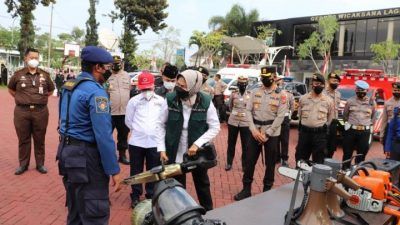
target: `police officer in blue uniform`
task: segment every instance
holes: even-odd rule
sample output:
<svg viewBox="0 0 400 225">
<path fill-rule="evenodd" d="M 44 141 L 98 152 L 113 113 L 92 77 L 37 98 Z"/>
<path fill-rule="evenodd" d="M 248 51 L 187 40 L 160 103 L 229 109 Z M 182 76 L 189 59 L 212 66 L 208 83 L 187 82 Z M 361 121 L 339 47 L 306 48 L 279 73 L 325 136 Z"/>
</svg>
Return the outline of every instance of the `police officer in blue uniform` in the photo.
<svg viewBox="0 0 400 225">
<path fill-rule="evenodd" d="M 400 161 L 400 119 L 399 117 L 400 109 L 399 107 L 395 107 L 393 111 L 393 116 L 392 120 L 390 120 L 386 137 L 384 148 L 387 158 L 394 160 Z"/>
<path fill-rule="evenodd" d="M 100 83 L 105 81 L 103 75 L 109 68 L 114 59 L 106 50 L 89 45 L 82 50 L 82 73 L 74 80 L 69 80 L 64 84 L 59 108 L 60 112 L 59 128 L 60 136 L 60 143 L 58 148 L 57 159 L 59 163 L 59 172 L 63 177 L 63 181 L 66 191 L 66 197 L 68 210 L 67 225 L 83 225 L 90 224 L 103 225 L 108 224 L 110 213 L 109 190 L 109 179 L 111 175 L 115 191 L 119 191 L 121 179 L 119 174 L 120 170 L 115 153 L 115 144 L 112 135 L 112 127 L 108 95 Z"/>
</svg>

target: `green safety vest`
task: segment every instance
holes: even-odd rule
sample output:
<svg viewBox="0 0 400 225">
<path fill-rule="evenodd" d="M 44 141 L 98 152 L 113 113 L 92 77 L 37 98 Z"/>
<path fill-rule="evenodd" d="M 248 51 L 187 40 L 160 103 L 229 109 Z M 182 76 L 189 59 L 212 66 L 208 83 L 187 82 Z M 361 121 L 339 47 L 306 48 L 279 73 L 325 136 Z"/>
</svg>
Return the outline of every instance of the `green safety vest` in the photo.
<svg viewBox="0 0 400 225">
<path fill-rule="evenodd" d="M 169 163 L 175 163 L 175 161 L 178 149 L 184 122 L 182 102 L 177 99 L 176 93 L 175 91 L 167 94 L 166 97 L 168 105 L 168 118 L 166 124 L 166 134 L 165 138 L 166 150 L 167 155 L 169 158 Z M 211 97 L 206 94 L 199 92 L 197 95 L 196 101 L 192 108 L 192 109 L 188 124 L 188 148 L 199 138 L 208 130 L 207 117 L 207 112 L 211 101 Z"/>
</svg>

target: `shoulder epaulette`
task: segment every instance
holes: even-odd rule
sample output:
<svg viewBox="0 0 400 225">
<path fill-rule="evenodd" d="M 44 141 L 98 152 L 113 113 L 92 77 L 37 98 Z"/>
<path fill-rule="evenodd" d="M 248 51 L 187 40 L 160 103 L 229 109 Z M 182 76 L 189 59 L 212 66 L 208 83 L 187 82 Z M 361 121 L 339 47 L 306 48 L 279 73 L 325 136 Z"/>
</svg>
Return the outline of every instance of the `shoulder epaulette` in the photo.
<svg viewBox="0 0 400 225">
<path fill-rule="evenodd" d="M 82 78 L 80 79 L 73 79 L 66 81 L 62 87 L 64 89 L 71 91 L 77 87 L 81 82 L 88 81 L 94 81 L 88 78 Z"/>
</svg>

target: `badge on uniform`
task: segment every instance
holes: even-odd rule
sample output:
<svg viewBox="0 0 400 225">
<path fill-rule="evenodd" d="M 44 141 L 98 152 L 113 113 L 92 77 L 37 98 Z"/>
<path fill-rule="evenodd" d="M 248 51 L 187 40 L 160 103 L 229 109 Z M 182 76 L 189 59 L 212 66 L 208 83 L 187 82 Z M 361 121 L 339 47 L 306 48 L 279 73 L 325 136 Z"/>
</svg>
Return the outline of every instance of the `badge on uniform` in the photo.
<svg viewBox="0 0 400 225">
<path fill-rule="evenodd" d="M 109 113 L 109 108 L 108 99 L 105 97 L 95 97 L 96 107 L 96 113 Z"/>
</svg>

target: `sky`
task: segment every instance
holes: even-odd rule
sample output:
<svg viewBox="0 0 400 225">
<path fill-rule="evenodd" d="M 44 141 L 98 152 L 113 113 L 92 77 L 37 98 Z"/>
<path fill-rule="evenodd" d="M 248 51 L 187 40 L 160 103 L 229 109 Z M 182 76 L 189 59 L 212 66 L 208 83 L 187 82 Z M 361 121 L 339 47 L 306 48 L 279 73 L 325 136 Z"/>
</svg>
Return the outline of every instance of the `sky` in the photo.
<svg viewBox="0 0 400 225">
<path fill-rule="evenodd" d="M 260 20 L 272 20 L 306 16 L 310 16 L 359 11 L 400 7 L 400 2 L 397 0 L 278 0 L 174 0 L 169 0 L 167 11 L 169 15 L 165 21 L 168 26 L 172 26 L 180 31 L 181 48 L 186 48 L 186 53 L 187 57 L 196 52 L 196 47 L 188 48 L 188 42 L 189 38 L 194 30 L 209 32 L 208 23 L 209 18 L 213 16 L 223 16 L 229 11 L 233 4 L 237 3 L 243 6 L 248 13 L 251 9 L 258 9 L 260 16 Z M 88 17 L 89 0 L 56 0 L 53 13 L 53 36 L 65 32 L 69 33 L 75 25 L 76 26 L 86 30 L 85 24 Z M 105 15 L 114 10 L 113 0 L 99 0 L 97 7 L 96 18 L 100 24 L 99 30 L 105 29 L 112 30 L 117 36 L 121 35 L 122 27 L 122 23 L 118 21 L 112 24 L 110 19 Z M 49 32 L 50 26 L 51 9 L 48 7 L 38 6 L 34 12 L 35 19 L 34 24 L 41 29 L 39 33 Z M 158 35 L 149 30 L 143 35 L 137 37 L 139 45 L 139 52 L 145 50 L 151 49 L 158 39 Z M 6 27 L 19 26 L 19 19 L 12 19 L 5 5 L 0 2 L 0 25 Z"/>
</svg>

